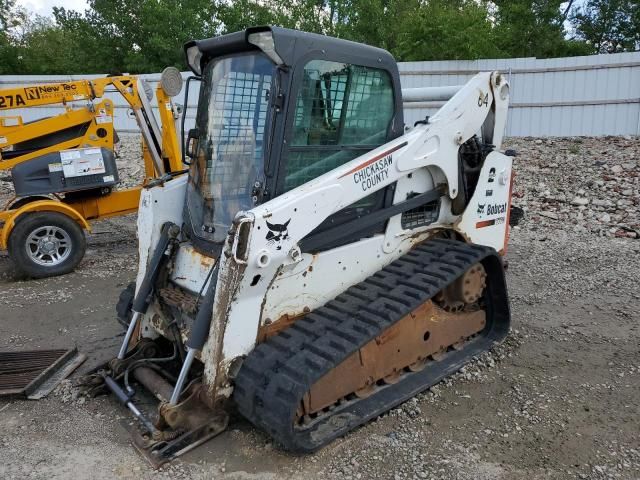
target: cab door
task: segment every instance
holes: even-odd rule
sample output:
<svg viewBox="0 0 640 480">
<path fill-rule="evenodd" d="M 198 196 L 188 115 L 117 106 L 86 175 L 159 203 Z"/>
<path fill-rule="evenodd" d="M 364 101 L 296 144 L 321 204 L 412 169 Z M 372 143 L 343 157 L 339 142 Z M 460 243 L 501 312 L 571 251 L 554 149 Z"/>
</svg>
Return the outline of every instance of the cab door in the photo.
<svg viewBox="0 0 640 480">
<path fill-rule="evenodd" d="M 309 59 L 302 68 L 294 73 L 292 93 L 287 116 L 286 141 L 283 146 L 276 191 L 277 195 L 287 192 L 380 146 L 402 134 L 402 110 L 394 88 L 397 83 L 391 72 L 374 66 L 318 59 Z M 329 249 L 384 230 L 385 222 L 369 227 L 364 231 L 356 231 L 349 238 L 333 239 L 321 234 L 330 228 L 342 225 L 389 205 L 391 201 L 394 185 L 374 193 L 331 216 L 300 243 L 304 252 L 315 252 Z"/>
</svg>

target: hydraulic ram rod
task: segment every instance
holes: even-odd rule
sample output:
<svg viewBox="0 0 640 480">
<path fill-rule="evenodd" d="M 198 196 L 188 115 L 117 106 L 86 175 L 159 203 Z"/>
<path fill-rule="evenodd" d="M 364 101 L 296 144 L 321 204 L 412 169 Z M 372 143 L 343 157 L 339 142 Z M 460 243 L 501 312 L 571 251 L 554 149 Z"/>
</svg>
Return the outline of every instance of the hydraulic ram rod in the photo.
<svg viewBox="0 0 640 480">
<path fill-rule="evenodd" d="M 133 403 L 129 396 L 117 383 L 114 379 L 107 375 L 102 374 L 106 385 L 114 394 L 119 401 L 125 405 L 144 426 L 148 432 L 153 433 L 157 430 L 151 421 L 147 418 L 144 415 Z"/>
<path fill-rule="evenodd" d="M 145 313 L 151 301 L 151 295 L 162 264 L 168 257 L 171 243 L 178 235 L 180 230 L 178 226 L 170 222 L 166 222 L 162 227 L 161 234 L 152 256 L 144 277 L 133 302 L 132 309 L 133 314 L 118 354 L 118 359 L 123 359 L 127 352 L 130 341 L 141 315 Z"/>
<path fill-rule="evenodd" d="M 446 101 L 453 97 L 464 85 L 457 85 L 455 86 L 429 87 L 410 88 L 402 89 L 402 99 L 403 103 L 435 101 Z"/>
</svg>

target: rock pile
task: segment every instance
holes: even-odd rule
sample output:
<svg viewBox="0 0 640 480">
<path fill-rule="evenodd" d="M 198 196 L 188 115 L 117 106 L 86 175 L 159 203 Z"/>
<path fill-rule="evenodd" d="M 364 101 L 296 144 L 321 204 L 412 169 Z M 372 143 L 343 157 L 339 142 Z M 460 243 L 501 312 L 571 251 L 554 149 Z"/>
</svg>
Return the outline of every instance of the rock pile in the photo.
<svg viewBox="0 0 640 480">
<path fill-rule="evenodd" d="M 53 394 L 61 399 L 62 403 L 66 404 L 68 403 L 72 403 L 80 405 L 85 403 L 85 399 L 80 394 L 79 389 L 74 386 L 71 380 L 65 379 L 54 389 Z"/>
<path fill-rule="evenodd" d="M 116 163 L 120 180 L 118 187 L 120 189 L 129 188 L 138 185 L 143 181 L 145 176 L 144 165 L 142 157 L 142 141 L 140 136 L 130 134 L 124 135 L 120 134 L 120 141 L 115 145 Z"/>
<path fill-rule="evenodd" d="M 527 138 L 509 139 L 506 146 L 519 152 L 515 162 L 516 179 L 513 197 L 513 204 L 525 209 L 528 226 L 532 228 L 568 228 L 580 233 L 590 232 L 602 236 L 640 238 L 640 139 L 631 137 L 603 137 L 599 138 L 537 139 Z"/>
</svg>

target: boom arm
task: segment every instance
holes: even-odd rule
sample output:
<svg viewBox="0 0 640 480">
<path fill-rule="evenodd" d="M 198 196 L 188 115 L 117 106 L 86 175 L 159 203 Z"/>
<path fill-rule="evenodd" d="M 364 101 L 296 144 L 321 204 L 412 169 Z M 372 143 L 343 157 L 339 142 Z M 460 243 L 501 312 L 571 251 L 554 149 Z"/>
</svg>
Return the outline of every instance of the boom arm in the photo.
<svg viewBox="0 0 640 480">
<path fill-rule="evenodd" d="M 173 171 L 182 169 L 170 98 L 159 86 L 156 92 L 162 123 L 162 132 L 157 126 L 139 79 L 135 76 L 124 75 L 87 80 L 74 81 L 0 90 L 0 110 L 35 107 L 44 105 L 63 104 L 67 110 L 59 115 L 25 124 L 20 116 L 10 116 L 0 117 L 0 169 L 8 169 L 18 164 L 44 154 L 71 148 L 95 146 L 113 148 L 113 103 L 106 98 L 98 104 L 74 109 L 67 102 L 88 101 L 103 97 L 108 86 L 115 88 L 124 98 L 132 109 L 141 130 L 150 161 L 145 163 L 148 178 L 164 174 L 167 166 Z M 43 139 L 74 127 L 78 132 L 68 138 L 46 141 L 41 148 L 35 148 L 31 145 L 24 152 L 8 151 L 9 147 Z M 82 125 L 89 125 L 83 130 Z"/>
<path fill-rule="evenodd" d="M 55 104 L 75 101 L 90 100 L 103 97 L 106 86 L 113 85 L 133 106 L 140 105 L 137 93 L 136 77 L 130 76 L 114 76 L 89 80 L 81 80 L 59 83 L 46 84 L 0 90 L 0 110 L 5 110 Z"/>
<path fill-rule="evenodd" d="M 265 233 L 269 229 L 267 222 L 274 224 L 283 224 L 287 222 L 288 238 L 280 245 L 281 249 L 275 250 L 262 235 L 252 235 L 247 251 L 247 262 L 256 264 L 261 255 L 269 255 L 278 265 L 284 261 L 283 257 L 294 251 L 301 240 L 328 217 L 334 213 L 420 168 L 427 167 L 439 183 L 448 185 L 447 195 L 452 199 L 458 195 L 458 164 L 451 159 L 456 158 L 459 147 L 480 130 L 491 113 L 495 117 L 491 126 L 492 138 L 488 139 L 495 146 L 501 145 L 508 103 L 508 85 L 501 75 L 496 73 L 480 73 L 471 80 L 432 117 L 428 125 L 419 125 L 407 134 L 313 180 L 273 200 L 253 209 L 244 216 L 245 222 L 251 219 L 253 232 L 259 227 Z"/>
</svg>

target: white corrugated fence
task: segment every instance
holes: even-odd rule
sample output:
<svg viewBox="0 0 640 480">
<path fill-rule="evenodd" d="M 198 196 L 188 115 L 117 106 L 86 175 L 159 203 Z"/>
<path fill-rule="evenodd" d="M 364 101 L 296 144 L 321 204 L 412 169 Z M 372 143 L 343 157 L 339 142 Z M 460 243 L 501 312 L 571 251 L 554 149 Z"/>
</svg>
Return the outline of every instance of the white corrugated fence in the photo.
<svg viewBox="0 0 640 480">
<path fill-rule="evenodd" d="M 399 64 L 403 88 L 462 84 L 479 71 L 499 70 L 509 78 L 511 89 L 510 109 L 507 136 L 590 136 L 613 135 L 640 135 L 640 52 L 546 59 L 527 58 L 466 61 L 408 62 Z M 405 108 L 405 120 L 407 124 L 435 112 L 440 104 L 407 104 Z"/>
<path fill-rule="evenodd" d="M 498 70 L 507 75 L 511 85 L 511 99 L 507 136 L 575 136 L 640 135 L 640 52 L 548 59 L 524 58 L 465 61 L 399 62 L 401 81 L 403 88 L 455 85 L 463 84 L 478 71 Z M 75 75 L 71 76 L 0 76 L 0 89 L 18 86 L 98 77 L 102 75 Z M 116 105 L 115 128 L 121 132 L 134 132 L 138 129 L 135 121 L 128 113 L 128 106 L 118 94 L 106 94 Z M 444 102 L 405 103 L 405 124 L 410 125 L 428 115 L 433 115 Z M 0 115 L 22 115 L 24 122 L 60 113 L 62 108 L 45 106 L 35 108 L 4 111 Z M 186 129 L 192 127 L 199 86 L 198 82 L 191 82 Z M 141 75 L 155 87 L 159 79 L 159 74 Z M 176 99 L 176 103 L 183 103 L 183 91 Z"/>
</svg>

